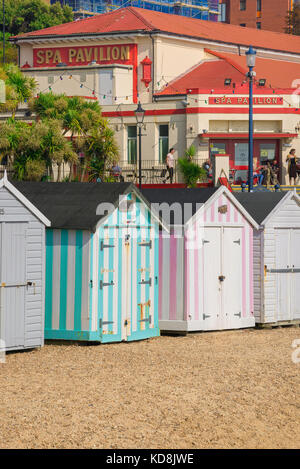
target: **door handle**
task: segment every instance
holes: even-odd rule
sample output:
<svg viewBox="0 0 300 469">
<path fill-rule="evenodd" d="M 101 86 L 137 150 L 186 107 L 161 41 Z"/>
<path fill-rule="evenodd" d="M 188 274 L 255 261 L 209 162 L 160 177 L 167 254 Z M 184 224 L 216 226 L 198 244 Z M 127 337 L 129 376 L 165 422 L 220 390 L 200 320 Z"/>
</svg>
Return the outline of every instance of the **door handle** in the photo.
<svg viewBox="0 0 300 469">
<path fill-rule="evenodd" d="M 218 277 L 219 281 L 222 282 L 225 280 L 225 276 L 222 275 Z"/>
</svg>

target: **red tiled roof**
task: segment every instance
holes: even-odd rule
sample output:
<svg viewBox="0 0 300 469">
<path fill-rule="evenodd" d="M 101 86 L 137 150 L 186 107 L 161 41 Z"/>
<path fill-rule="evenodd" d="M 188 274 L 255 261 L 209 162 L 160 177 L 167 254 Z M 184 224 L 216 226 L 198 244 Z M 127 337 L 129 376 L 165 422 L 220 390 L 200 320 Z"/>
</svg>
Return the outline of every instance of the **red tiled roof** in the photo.
<svg viewBox="0 0 300 469">
<path fill-rule="evenodd" d="M 267 80 L 267 85 L 271 85 L 273 88 L 286 89 L 297 88 L 297 84 L 292 85 L 294 80 L 300 79 L 300 63 L 278 60 L 261 58 L 257 57 L 255 69 L 257 75 L 257 79 L 263 78 Z M 246 56 L 228 53 L 220 53 L 206 49 L 209 52 L 213 55 L 224 59 L 235 67 L 239 68 L 245 74 L 248 70 L 246 62 Z"/>
<path fill-rule="evenodd" d="M 241 83 L 245 77 L 242 73 L 235 69 L 228 63 L 224 60 L 210 60 L 202 63 L 176 80 L 167 85 L 165 89 L 156 94 L 159 95 L 167 95 L 186 94 L 187 89 L 197 89 L 201 90 L 216 89 L 220 89 L 224 88 L 224 78 L 232 78 L 233 82 Z"/>
<path fill-rule="evenodd" d="M 132 7 L 128 7 L 108 13 L 97 15 L 92 17 L 20 35 L 16 38 L 27 37 L 54 36 L 101 34 L 117 32 L 148 31 L 161 31 L 176 35 L 242 45 L 289 52 L 300 54 L 300 37 L 251 28 L 247 28 L 215 22 L 207 21 Z"/>
<path fill-rule="evenodd" d="M 182 94 L 186 94 L 188 89 L 208 90 L 224 90 L 224 78 L 231 78 L 238 88 L 244 82 L 247 70 L 246 57 L 233 54 L 216 52 L 206 49 L 211 55 L 216 57 L 216 60 L 209 60 L 202 62 L 197 66 L 168 84 L 161 92 L 155 94 L 159 96 Z M 298 87 L 292 82 L 300 77 L 300 63 L 291 62 L 268 59 L 257 58 L 255 70 L 257 74 L 256 80 L 263 79 L 267 79 L 265 87 L 259 88 L 262 92 L 268 91 L 272 86 L 272 89 L 284 89 L 288 90 Z M 228 87 L 228 91 L 232 91 L 232 87 Z M 240 89 L 235 92 L 244 92 Z"/>
</svg>

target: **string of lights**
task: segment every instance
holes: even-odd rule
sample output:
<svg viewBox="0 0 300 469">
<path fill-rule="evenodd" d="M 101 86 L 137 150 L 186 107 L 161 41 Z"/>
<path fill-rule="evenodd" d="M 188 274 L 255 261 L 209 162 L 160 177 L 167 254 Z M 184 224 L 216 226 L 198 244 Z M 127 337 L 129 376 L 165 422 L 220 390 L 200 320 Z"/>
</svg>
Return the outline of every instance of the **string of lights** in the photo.
<svg viewBox="0 0 300 469">
<path fill-rule="evenodd" d="M 127 101 L 135 96 L 134 94 L 115 96 L 112 94 L 106 94 L 98 92 L 94 89 L 88 86 L 81 81 L 77 79 L 71 74 L 67 71 L 65 71 L 51 84 L 47 87 L 42 90 L 39 90 L 38 95 L 42 93 L 49 91 L 53 91 L 54 85 L 65 78 L 72 79 L 79 84 L 79 87 L 88 90 L 92 95 L 94 97 L 99 96 L 102 100 L 109 99 L 113 99 L 114 101 L 118 101 L 124 99 Z M 155 89 L 153 94 L 159 93 L 163 91 L 164 89 L 169 88 L 177 94 L 183 94 L 182 91 L 178 89 L 167 81 L 163 74 L 157 83 L 157 89 Z M 192 97 L 188 92 L 189 100 L 196 103 L 203 102 L 208 105 L 208 99 L 201 99 Z M 271 84 L 266 82 L 273 94 L 278 94 L 275 88 Z M 283 102 L 287 104 L 290 109 L 292 105 L 288 100 L 282 96 Z M 149 86 L 144 92 L 135 94 L 139 98 L 141 94 L 148 93 L 150 92 Z M 235 88 L 230 89 L 234 95 L 236 93 Z M 241 82 L 240 86 L 244 86 L 245 82 Z M 300 109 L 296 106 L 295 110 L 297 111 Z M 215 90 L 211 90 L 211 94 L 213 94 Z M 160 86 L 163 84 L 163 87 Z"/>
</svg>

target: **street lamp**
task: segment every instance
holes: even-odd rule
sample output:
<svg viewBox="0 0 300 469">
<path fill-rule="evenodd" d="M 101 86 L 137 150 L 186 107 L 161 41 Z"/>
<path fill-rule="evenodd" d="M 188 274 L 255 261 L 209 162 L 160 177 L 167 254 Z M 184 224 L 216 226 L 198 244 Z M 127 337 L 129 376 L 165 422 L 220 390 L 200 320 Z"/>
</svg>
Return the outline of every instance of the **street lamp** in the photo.
<svg viewBox="0 0 300 469">
<path fill-rule="evenodd" d="M 249 145 L 248 166 L 248 192 L 253 192 L 253 77 L 257 74 L 252 70 L 255 66 L 256 56 L 256 52 L 251 45 L 249 49 L 246 53 L 247 61 L 247 65 L 249 69 L 247 76 L 249 79 Z"/>
<path fill-rule="evenodd" d="M 145 111 L 142 107 L 140 101 L 138 104 L 137 110 L 136 108 L 135 113 L 137 125 L 139 129 L 139 188 L 141 191 L 142 183 L 142 167 L 141 148 L 141 147 L 142 127 L 144 119 Z"/>
</svg>

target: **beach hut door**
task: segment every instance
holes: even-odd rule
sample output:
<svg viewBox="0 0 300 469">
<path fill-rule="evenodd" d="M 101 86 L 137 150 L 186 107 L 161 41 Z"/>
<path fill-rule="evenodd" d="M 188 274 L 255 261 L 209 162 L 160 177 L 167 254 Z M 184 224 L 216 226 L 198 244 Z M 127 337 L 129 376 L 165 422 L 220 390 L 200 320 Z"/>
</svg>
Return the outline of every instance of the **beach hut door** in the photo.
<svg viewBox="0 0 300 469">
<path fill-rule="evenodd" d="M 291 243 L 290 234 L 290 230 L 284 229 L 276 230 L 276 247 L 275 254 L 276 266 L 274 274 L 277 278 L 277 319 L 278 321 L 291 319 L 291 278 L 292 266 L 290 258 L 290 247 Z"/>
<path fill-rule="evenodd" d="M 0 263 L 1 267 L 0 280 L 1 285 L 0 294 L 1 337 L 5 342 L 6 348 L 18 347 L 24 345 L 25 338 L 24 334 L 25 312 L 26 303 L 25 301 L 27 284 L 26 277 L 26 232 L 27 222 L 13 222 L 11 223 L 0 223 L 1 237 L 1 258 Z"/>
<path fill-rule="evenodd" d="M 153 271 L 150 264 L 151 250 L 153 249 L 152 242 L 150 238 L 150 227 L 137 228 L 133 227 L 130 231 L 131 253 L 129 261 L 132 264 L 130 269 L 132 284 L 129 314 L 131 324 L 130 335 L 128 335 L 128 340 L 138 340 L 148 338 L 153 326 L 153 291 L 155 279 L 153 279 Z"/>
<path fill-rule="evenodd" d="M 293 229 L 291 235 L 291 261 L 293 272 L 291 276 L 292 278 L 292 319 L 300 319 L 300 229 Z"/>
<path fill-rule="evenodd" d="M 203 279 L 204 283 L 203 290 L 203 330 L 214 330 L 219 329 L 219 323 L 221 319 L 221 293 L 222 287 L 219 280 L 219 276 L 221 275 L 221 228 L 215 228 L 206 228 L 204 233 L 203 246 L 203 251 L 204 273 Z"/>
<path fill-rule="evenodd" d="M 101 232 L 99 250 L 100 248 L 100 258 L 99 287 L 100 315 L 99 326 L 101 337 L 101 343 L 110 342 L 122 340 L 121 316 L 123 301 L 122 292 L 124 288 L 122 284 L 121 268 L 122 264 L 122 235 L 121 231 L 114 227 L 104 227 Z"/>
<path fill-rule="evenodd" d="M 223 239 L 222 248 L 223 252 L 222 259 L 222 273 L 225 279 L 222 283 L 223 323 L 223 328 L 226 329 L 237 328 L 241 327 L 242 317 L 242 293 L 243 289 L 242 280 L 242 228 L 224 227 L 223 230 Z"/>
</svg>

